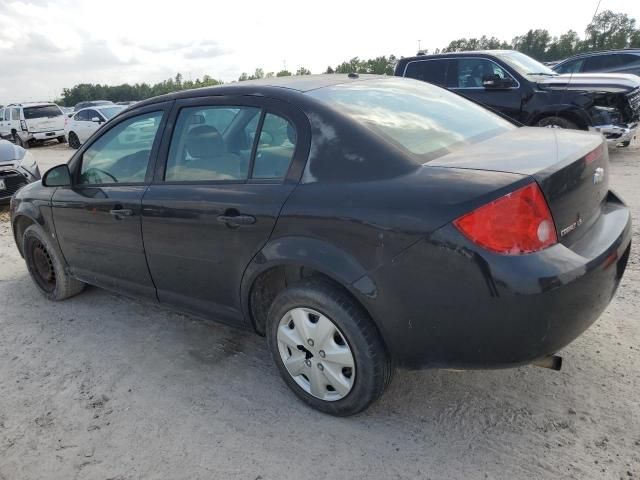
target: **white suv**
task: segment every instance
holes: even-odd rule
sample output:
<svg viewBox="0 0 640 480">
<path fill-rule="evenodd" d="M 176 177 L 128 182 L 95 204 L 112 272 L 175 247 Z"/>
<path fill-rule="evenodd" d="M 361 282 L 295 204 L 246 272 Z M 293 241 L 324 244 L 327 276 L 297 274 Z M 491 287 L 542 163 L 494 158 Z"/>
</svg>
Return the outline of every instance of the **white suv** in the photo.
<svg viewBox="0 0 640 480">
<path fill-rule="evenodd" d="M 65 142 L 65 118 L 60 108 L 55 103 L 23 103 L 9 105 L 0 110 L 0 137 L 10 139 L 22 147 L 27 148 L 34 143 L 57 139 L 60 144 Z"/>
</svg>

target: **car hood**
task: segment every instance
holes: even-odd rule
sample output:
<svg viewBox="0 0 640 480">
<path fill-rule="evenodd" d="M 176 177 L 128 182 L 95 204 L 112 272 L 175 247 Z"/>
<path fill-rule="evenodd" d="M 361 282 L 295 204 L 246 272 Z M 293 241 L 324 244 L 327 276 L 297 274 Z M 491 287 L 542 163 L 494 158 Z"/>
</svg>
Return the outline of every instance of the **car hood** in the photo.
<svg viewBox="0 0 640 480">
<path fill-rule="evenodd" d="M 0 140 L 0 166 L 11 164 L 20 160 L 24 157 L 25 153 L 24 149 L 8 141 Z"/>
<path fill-rule="evenodd" d="M 542 78 L 536 82 L 541 89 L 553 89 L 581 91 L 591 91 L 619 93 L 625 93 L 631 91 L 640 86 L 640 76 L 629 74 L 597 73 L 576 73 L 572 74 L 563 74 L 551 77 Z"/>
</svg>

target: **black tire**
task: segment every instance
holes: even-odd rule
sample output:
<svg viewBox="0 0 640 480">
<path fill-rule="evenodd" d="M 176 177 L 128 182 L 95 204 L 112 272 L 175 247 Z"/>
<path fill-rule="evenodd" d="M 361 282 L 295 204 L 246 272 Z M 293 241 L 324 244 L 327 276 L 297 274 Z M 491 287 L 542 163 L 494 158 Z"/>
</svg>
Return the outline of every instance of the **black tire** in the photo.
<svg viewBox="0 0 640 480">
<path fill-rule="evenodd" d="M 578 125 L 570 120 L 563 117 L 557 116 L 549 116 L 542 119 L 538 121 L 537 126 L 542 127 L 552 128 L 575 129 L 579 129 Z"/>
<path fill-rule="evenodd" d="M 299 398 L 312 407 L 322 412 L 338 416 L 347 416 L 359 413 L 380 397 L 392 379 L 393 373 L 393 366 L 376 327 L 364 309 L 345 291 L 331 282 L 320 277 L 314 277 L 300 281 L 278 294 L 269 311 L 267 322 L 267 342 L 273 358 L 285 382 Z M 302 388 L 287 371 L 278 349 L 278 329 L 281 319 L 292 309 L 301 307 L 314 310 L 329 318 L 340 331 L 352 353 L 355 364 L 355 377 L 352 388 L 344 397 L 334 401 L 323 400 L 312 395 Z"/>
<path fill-rule="evenodd" d="M 631 141 L 629 140 L 627 141 L 621 142 L 620 146 L 623 147 L 628 147 L 630 145 Z"/>
<path fill-rule="evenodd" d="M 66 142 L 66 138 L 64 135 L 62 136 L 57 137 L 57 140 L 59 144 L 67 143 Z"/>
<path fill-rule="evenodd" d="M 23 251 L 28 270 L 34 282 L 42 294 L 48 299 L 54 301 L 60 301 L 81 293 L 85 289 L 85 284 L 72 277 L 65 271 L 64 264 L 58 251 L 52 241 L 40 225 L 30 225 L 23 234 Z"/>
<path fill-rule="evenodd" d="M 76 132 L 71 132 L 69 133 L 68 144 L 69 146 L 74 149 L 79 149 L 81 145 L 79 139 L 75 133 Z"/>
</svg>

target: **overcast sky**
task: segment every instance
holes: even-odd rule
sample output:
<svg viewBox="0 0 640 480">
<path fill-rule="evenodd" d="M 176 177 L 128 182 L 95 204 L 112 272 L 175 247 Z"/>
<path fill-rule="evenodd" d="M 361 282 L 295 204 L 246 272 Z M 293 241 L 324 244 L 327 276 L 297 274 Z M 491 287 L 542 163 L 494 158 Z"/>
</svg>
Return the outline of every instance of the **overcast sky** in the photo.
<svg viewBox="0 0 640 480">
<path fill-rule="evenodd" d="M 256 67 L 275 72 L 285 67 L 293 71 L 303 65 L 315 73 L 355 56 L 363 58 L 392 54 L 406 56 L 415 54 L 420 39 L 423 48 L 443 47 L 455 38 L 485 35 L 507 40 L 532 28 L 546 28 L 555 36 L 572 28 L 582 35 L 594 12 L 598 0 L 546 0 L 506 2 L 457 0 L 446 2 L 325 0 L 321 2 L 269 0 L 216 1 L 176 0 L 171 1 L 121 0 L 0 0 L 0 104 L 25 100 L 44 100 L 58 97 L 63 88 L 84 82 L 110 84 L 160 81 L 181 72 L 186 79 L 208 75 L 227 81 L 234 80 L 243 72 L 251 73 Z M 640 0 L 602 0 L 600 8 L 628 13 L 640 21 Z"/>
</svg>

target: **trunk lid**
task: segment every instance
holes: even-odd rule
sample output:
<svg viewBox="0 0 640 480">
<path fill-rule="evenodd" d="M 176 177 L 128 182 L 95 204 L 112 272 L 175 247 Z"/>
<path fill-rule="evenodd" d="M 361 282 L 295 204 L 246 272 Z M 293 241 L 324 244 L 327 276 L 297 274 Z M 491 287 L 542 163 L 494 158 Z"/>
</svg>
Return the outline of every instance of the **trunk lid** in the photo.
<svg viewBox="0 0 640 480">
<path fill-rule="evenodd" d="M 569 245 L 578 240 L 597 219 L 601 211 L 601 205 L 608 193 L 609 168 L 607 147 L 601 135 L 595 133 L 548 128 L 522 127 L 428 162 L 426 166 L 495 171 L 530 175 L 542 189 L 554 219 L 559 242 Z"/>
<path fill-rule="evenodd" d="M 41 106 L 25 107 L 23 112 L 28 131 L 34 133 L 43 132 L 47 132 L 64 129 L 64 116 L 59 108 L 55 105 L 43 105 Z"/>
</svg>

